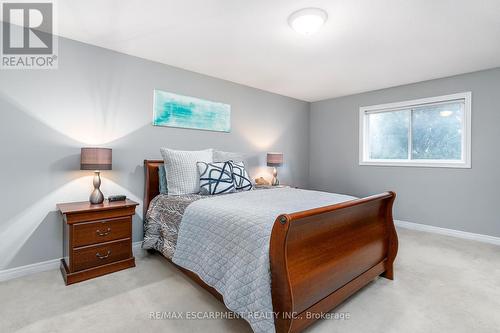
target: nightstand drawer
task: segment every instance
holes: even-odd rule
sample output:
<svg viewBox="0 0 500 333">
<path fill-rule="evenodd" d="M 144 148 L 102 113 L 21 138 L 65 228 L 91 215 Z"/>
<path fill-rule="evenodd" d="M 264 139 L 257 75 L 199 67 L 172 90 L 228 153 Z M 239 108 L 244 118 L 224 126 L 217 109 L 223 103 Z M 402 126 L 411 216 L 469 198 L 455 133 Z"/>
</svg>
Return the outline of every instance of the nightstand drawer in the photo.
<svg viewBox="0 0 500 333">
<path fill-rule="evenodd" d="M 73 247 L 78 247 L 111 241 L 130 237 L 131 233 L 131 217 L 123 217 L 119 218 L 74 224 L 73 227 Z"/>
<path fill-rule="evenodd" d="M 132 257 L 131 248 L 131 240 L 129 239 L 119 241 L 115 241 L 96 245 L 79 248 L 73 250 L 73 260 L 72 265 L 74 271 L 78 271 L 122 260 L 127 259 Z"/>
</svg>

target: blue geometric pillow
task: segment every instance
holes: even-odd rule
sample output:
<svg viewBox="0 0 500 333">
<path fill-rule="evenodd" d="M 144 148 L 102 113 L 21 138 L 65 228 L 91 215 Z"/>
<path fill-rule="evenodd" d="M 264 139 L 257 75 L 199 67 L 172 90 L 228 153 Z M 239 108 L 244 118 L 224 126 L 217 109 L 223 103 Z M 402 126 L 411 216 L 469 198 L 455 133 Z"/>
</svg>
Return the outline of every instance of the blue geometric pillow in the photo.
<svg viewBox="0 0 500 333">
<path fill-rule="evenodd" d="M 248 173 L 245 167 L 244 162 L 237 162 L 229 161 L 232 165 L 233 173 L 233 179 L 235 184 L 236 190 L 241 191 L 252 190 L 253 186 Z"/>
<path fill-rule="evenodd" d="M 215 162 L 211 163 L 201 162 L 197 162 L 197 165 L 200 176 L 200 194 L 205 195 L 211 195 L 229 193 L 235 192 L 235 187 L 232 174 L 233 169 L 230 162 Z"/>
</svg>

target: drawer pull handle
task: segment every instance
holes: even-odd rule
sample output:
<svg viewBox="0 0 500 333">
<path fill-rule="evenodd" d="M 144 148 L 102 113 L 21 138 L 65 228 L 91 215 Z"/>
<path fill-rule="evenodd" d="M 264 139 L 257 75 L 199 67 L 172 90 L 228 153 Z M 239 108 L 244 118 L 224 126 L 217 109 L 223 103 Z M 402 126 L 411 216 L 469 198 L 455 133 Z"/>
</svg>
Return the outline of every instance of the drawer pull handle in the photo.
<svg viewBox="0 0 500 333">
<path fill-rule="evenodd" d="M 111 250 L 108 250 L 106 255 L 102 255 L 98 252 L 97 254 L 96 252 L 96 257 L 98 257 L 100 259 L 105 259 L 109 257 L 111 253 Z"/>
<path fill-rule="evenodd" d="M 106 236 L 110 234 L 111 230 L 112 229 L 108 227 L 106 231 L 96 230 L 97 235 L 100 236 Z"/>
</svg>

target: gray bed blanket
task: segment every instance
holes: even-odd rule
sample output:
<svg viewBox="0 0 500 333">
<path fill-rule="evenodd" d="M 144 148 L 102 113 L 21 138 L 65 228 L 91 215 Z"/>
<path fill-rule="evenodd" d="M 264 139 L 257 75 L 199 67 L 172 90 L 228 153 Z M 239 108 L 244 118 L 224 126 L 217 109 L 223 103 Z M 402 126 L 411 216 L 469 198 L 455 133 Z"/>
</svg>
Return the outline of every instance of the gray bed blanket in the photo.
<svg viewBox="0 0 500 333">
<path fill-rule="evenodd" d="M 274 319 L 272 307 L 269 250 L 270 237 L 274 221 L 281 213 L 291 213 L 352 200 L 356 198 L 350 196 L 289 188 L 281 188 L 266 190 L 252 191 L 223 195 L 193 202 L 186 209 L 181 223 L 173 262 L 198 274 L 203 281 L 214 288 L 223 296 L 225 305 L 248 321 L 254 332 L 274 332 Z"/>
</svg>

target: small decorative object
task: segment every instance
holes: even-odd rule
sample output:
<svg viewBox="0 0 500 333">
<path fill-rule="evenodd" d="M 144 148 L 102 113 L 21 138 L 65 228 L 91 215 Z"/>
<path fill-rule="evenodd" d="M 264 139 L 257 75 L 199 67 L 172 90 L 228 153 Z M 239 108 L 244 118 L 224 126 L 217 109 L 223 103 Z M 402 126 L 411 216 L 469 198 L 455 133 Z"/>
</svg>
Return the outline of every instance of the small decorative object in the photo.
<svg viewBox="0 0 500 333">
<path fill-rule="evenodd" d="M 267 166 L 272 167 L 273 167 L 273 178 L 271 183 L 274 187 L 275 186 L 279 185 L 280 183 L 277 177 L 277 167 L 282 166 L 283 162 L 283 153 L 279 152 L 270 152 L 268 153 L 267 154 Z"/>
<path fill-rule="evenodd" d="M 126 195 L 111 195 L 113 196 L 109 196 L 108 199 L 109 202 L 124 201 L 126 200 Z"/>
<path fill-rule="evenodd" d="M 270 184 L 271 183 L 262 177 L 258 177 L 260 178 L 256 178 L 255 181 L 256 185 L 265 186 L 269 186 Z"/>
<path fill-rule="evenodd" d="M 90 196 L 89 200 L 91 204 L 100 204 L 104 202 L 104 197 L 100 189 L 101 182 L 100 175 L 101 170 L 112 170 L 112 149 L 106 148 L 81 148 L 81 163 L 80 170 L 94 170 L 94 176 L 93 181 L 94 189 Z"/>
<path fill-rule="evenodd" d="M 157 90 L 154 90 L 154 99 L 153 122 L 153 126 L 163 126 L 207 130 L 225 132 L 230 132 L 231 128 L 230 118 L 231 106 L 227 104 L 200 99 Z"/>
</svg>

